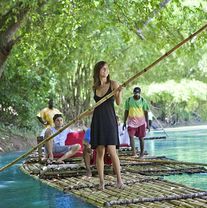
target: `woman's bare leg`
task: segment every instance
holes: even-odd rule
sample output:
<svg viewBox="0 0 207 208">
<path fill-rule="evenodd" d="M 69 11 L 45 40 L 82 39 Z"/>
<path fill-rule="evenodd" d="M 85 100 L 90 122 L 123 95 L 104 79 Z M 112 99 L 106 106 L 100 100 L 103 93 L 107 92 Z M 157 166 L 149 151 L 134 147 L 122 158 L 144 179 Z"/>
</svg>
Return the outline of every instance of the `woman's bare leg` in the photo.
<svg viewBox="0 0 207 208">
<path fill-rule="evenodd" d="M 111 157 L 112 162 L 114 170 L 117 176 L 117 186 L 118 188 L 122 188 L 123 186 L 123 182 L 121 178 L 120 163 L 119 158 L 116 151 L 116 146 L 114 145 L 109 145 L 108 144 L 107 149 Z"/>
</svg>

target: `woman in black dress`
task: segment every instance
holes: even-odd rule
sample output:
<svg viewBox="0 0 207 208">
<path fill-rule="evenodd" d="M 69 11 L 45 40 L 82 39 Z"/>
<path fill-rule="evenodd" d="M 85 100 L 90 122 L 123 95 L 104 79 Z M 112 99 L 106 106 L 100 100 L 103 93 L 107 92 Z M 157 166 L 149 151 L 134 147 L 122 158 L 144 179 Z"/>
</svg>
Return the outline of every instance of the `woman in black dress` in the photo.
<svg viewBox="0 0 207 208">
<path fill-rule="evenodd" d="M 96 164 L 99 176 L 100 184 L 98 189 L 104 190 L 104 159 L 105 149 L 107 148 L 108 153 L 110 154 L 114 170 L 117 175 L 117 187 L 122 189 L 123 183 L 121 178 L 120 167 L 120 162 L 116 150 L 119 146 L 118 127 L 114 107 L 114 99 L 117 105 L 119 105 L 121 101 L 121 89 L 117 82 L 110 80 L 109 72 L 107 63 L 103 61 L 99 61 L 94 68 L 94 73 L 93 77 L 94 81 L 93 89 L 94 93 L 94 100 L 97 102 L 107 95 L 111 92 L 119 87 L 120 88 L 115 95 L 107 100 L 99 106 L 95 108 L 92 119 L 91 128 L 91 141 L 90 141 L 92 149 L 96 149 L 97 154 L 96 157 Z"/>
</svg>

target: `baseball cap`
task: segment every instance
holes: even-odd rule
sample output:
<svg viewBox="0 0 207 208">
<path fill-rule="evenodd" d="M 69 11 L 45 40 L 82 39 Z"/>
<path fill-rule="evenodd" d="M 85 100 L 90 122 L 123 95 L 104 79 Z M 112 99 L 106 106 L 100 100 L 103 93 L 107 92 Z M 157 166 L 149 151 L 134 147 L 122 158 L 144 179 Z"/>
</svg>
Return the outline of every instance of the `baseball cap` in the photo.
<svg viewBox="0 0 207 208">
<path fill-rule="evenodd" d="M 133 91 L 134 94 L 140 94 L 141 92 L 141 88 L 137 87 L 135 87 Z"/>
</svg>

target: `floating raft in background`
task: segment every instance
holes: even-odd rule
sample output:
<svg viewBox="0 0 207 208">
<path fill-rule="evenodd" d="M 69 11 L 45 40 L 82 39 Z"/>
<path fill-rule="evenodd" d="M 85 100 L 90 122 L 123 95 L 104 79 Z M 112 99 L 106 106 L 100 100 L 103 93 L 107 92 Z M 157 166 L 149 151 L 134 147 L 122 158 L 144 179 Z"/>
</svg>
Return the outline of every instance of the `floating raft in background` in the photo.
<svg viewBox="0 0 207 208">
<path fill-rule="evenodd" d="M 143 139 L 147 140 L 151 140 L 162 139 L 166 139 L 168 137 L 164 136 L 147 136 Z"/>
<path fill-rule="evenodd" d="M 105 190 L 101 191 L 97 189 L 99 182 L 97 172 L 94 166 L 92 166 L 93 177 L 87 180 L 82 178 L 86 172 L 82 162 L 79 160 L 73 161 L 72 159 L 69 163 L 58 165 L 46 165 L 35 162 L 34 158 L 26 161 L 22 165 L 20 170 L 49 185 L 67 193 L 71 193 L 92 204 L 98 207 L 138 207 L 142 208 L 149 207 L 153 208 L 160 207 L 207 207 L 207 191 L 192 188 L 165 180 L 164 180 L 158 176 L 164 175 L 190 173 L 207 173 L 207 169 L 203 166 L 185 163 L 169 160 L 164 157 L 152 157 L 146 156 L 146 159 L 141 160 L 122 154 L 120 157 L 123 181 L 125 185 L 125 189 L 120 189 L 116 188 L 116 179 L 110 166 L 105 166 Z"/>
<path fill-rule="evenodd" d="M 193 165 L 193 163 L 181 162 L 176 161 L 174 160 L 170 160 L 165 157 L 150 157 L 146 156 L 142 163 L 139 159 L 133 158 L 130 156 L 125 155 L 121 155 L 120 158 L 122 167 L 124 167 L 125 171 L 130 172 L 136 174 L 136 173 L 147 176 L 163 176 L 188 173 L 186 174 L 203 173 L 207 173 L 207 169 L 204 166 L 200 165 Z"/>
<path fill-rule="evenodd" d="M 153 130 L 149 132 L 148 131 L 144 139 L 147 140 L 153 140 L 162 139 L 166 139 L 167 137 L 167 133 L 163 130 Z"/>
</svg>

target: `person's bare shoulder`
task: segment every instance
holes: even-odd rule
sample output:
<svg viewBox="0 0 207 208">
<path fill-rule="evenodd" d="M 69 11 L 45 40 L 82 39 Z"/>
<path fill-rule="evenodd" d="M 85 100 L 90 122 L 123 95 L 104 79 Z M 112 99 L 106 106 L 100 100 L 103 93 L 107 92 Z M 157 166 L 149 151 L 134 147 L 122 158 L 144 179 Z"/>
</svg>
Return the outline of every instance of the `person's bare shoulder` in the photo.
<svg viewBox="0 0 207 208">
<path fill-rule="evenodd" d="M 49 128 L 47 128 L 45 132 L 45 137 L 50 137 L 48 136 L 52 135 L 52 130 Z"/>
<path fill-rule="evenodd" d="M 111 85 L 113 90 L 117 88 L 118 88 L 119 85 L 116 81 L 112 80 L 111 81 Z"/>
</svg>

